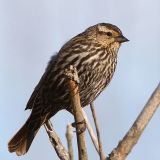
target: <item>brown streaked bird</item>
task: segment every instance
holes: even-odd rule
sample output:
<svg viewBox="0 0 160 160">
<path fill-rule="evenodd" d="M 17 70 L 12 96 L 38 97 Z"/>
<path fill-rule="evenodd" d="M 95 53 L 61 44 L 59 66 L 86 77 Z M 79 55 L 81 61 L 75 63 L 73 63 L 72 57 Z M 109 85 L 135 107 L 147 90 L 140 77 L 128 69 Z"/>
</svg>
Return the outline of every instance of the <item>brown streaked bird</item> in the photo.
<svg viewBox="0 0 160 160">
<path fill-rule="evenodd" d="M 116 67 L 117 61 L 117 54 L 121 43 L 129 41 L 124 37 L 121 31 L 117 26 L 107 23 L 100 23 L 90 27 L 67 42 L 60 50 L 57 55 L 53 56 L 52 57 L 43 75 L 38 84 L 35 88 L 27 104 L 26 109 L 31 109 L 31 114 L 26 122 L 22 127 L 13 137 L 8 143 L 8 147 L 10 152 L 16 152 L 18 156 L 25 154 L 28 150 L 36 134 L 40 128 L 45 122 L 47 120 L 56 114 L 59 110 L 65 109 L 71 113 L 72 113 L 71 100 L 70 102 L 69 92 L 65 76 L 63 71 L 71 65 L 75 66 L 77 69 L 80 81 L 79 87 L 82 107 L 84 107 L 89 104 L 96 99 L 96 98 L 104 89 L 109 83 L 114 73 Z"/>
</svg>

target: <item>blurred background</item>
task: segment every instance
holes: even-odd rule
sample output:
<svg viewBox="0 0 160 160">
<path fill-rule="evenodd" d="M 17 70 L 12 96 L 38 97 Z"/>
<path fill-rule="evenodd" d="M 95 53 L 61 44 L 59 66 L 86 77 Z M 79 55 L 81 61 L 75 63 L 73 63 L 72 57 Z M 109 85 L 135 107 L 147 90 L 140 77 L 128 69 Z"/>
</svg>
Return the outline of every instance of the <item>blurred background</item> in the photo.
<svg viewBox="0 0 160 160">
<path fill-rule="evenodd" d="M 124 0 L 119 1 L 115 0 L 110 1 L 106 0 L 83 0 L 79 1 L 71 0 L 67 1 L 63 0 L 8 0 L 0 0 L 0 94 L 0 160 L 33 160 L 37 159 L 54 160 L 58 159 L 50 143 L 43 126 L 39 131 L 28 153 L 22 157 L 18 157 L 14 154 L 8 153 L 7 144 L 9 140 L 25 122 L 31 111 L 24 111 L 25 106 L 34 88 L 40 79 L 51 56 L 57 52 L 65 42 L 90 26 L 100 22 L 108 22 L 116 25 L 121 29 L 123 33 L 130 41 L 122 45 L 119 51 L 117 70 L 110 84 L 107 88 L 97 99 L 95 103 L 97 115 L 99 121 L 104 150 L 106 154 L 110 153 L 113 148 L 116 147 L 119 141 L 124 135 L 130 127 L 140 112 L 155 88 L 158 84 L 160 79 L 160 21 L 159 17 L 160 13 L 160 0 L 136 0 L 132 1 Z M 158 110 L 144 132 L 138 143 L 129 155 L 128 160 L 142 159 L 149 160 L 156 160 L 160 159 L 160 129 L 159 125 L 160 121 L 160 110 Z M 62 111 L 57 114 L 52 120 L 54 126 L 64 145 L 67 147 L 65 135 L 66 129 L 66 124 L 74 122 L 73 118 L 69 113 Z M 87 132 L 87 144 L 89 159 L 95 160 L 99 159 Z M 75 159 L 77 159 L 76 135 L 74 133 L 74 147 Z M 89 107 L 84 108 L 92 122 L 92 119 Z"/>
</svg>

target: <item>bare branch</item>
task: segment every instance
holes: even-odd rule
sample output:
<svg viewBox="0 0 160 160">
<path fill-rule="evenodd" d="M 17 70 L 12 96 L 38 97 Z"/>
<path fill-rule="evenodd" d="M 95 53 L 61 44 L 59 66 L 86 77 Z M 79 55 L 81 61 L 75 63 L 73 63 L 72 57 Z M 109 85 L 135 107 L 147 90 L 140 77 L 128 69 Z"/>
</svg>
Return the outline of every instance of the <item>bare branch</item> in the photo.
<svg viewBox="0 0 160 160">
<path fill-rule="evenodd" d="M 85 122 L 82 112 L 82 108 L 81 108 L 79 92 L 78 85 L 79 82 L 78 75 L 76 70 L 77 69 L 72 66 L 71 65 L 69 69 L 66 69 L 65 73 L 68 79 L 68 84 L 70 92 L 71 99 L 72 105 L 76 127 L 77 140 L 79 155 L 79 160 L 87 160 L 87 154 L 85 138 L 85 134 L 84 130 Z"/>
<path fill-rule="evenodd" d="M 54 130 L 52 125 L 50 121 L 48 120 L 44 125 L 44 126 L 49 137 L 50 141 L 54 148 L 58 156 L 61 160 L 69 160 L 69 156 L 68 153 L 62 144 L 59 137 L 58 136 Z"/>
<path fill-rule="evenodd" d="M 68 150 L 69 156 L 70 158 L 68 159 L 73 160 L 74 160 L 74 157 L 72 143 L 73 133 L 72 126 L 73 125 L 69 124 L 67 126 L 66 136 L 68 145 Z"/>
<path fill-rule="evenodd" d="M 92 111 L 92 115 L 94 120 L 96 131 L 98 140 L 99 148 L 99 152 L 100 160 L 104 160 L 105 158 L 105 156 L 103 152 L 101 140 L 100 133 L 100 131 L 98 123 L 96 116 L 95 109 L 94 108 L 94 104 L 93 101 L 90 105 L 91 111 Z"/>
<path fill-rule="evenodd" d="M 118 145 L 117 148 L 114 149 L 109 156 L 108 160 L 124 160 L 130 152 L 134 146 L 137 142 L 142 133 L 152 117 L 158 107 L 160 103 L 160 82 L 158 86 L 155 90 L 140 114 L 137 118 L 133 125 L 127 133 L 123 139 Z"/>
</svg>

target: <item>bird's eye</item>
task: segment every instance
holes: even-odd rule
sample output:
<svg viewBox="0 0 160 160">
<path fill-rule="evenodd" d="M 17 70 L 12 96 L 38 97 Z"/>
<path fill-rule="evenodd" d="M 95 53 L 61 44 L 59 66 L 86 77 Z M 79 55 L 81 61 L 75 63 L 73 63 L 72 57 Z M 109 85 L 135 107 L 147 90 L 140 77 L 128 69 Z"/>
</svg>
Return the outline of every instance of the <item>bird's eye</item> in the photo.
<svg viewBox="0 0 160 160">
<path fill-rule="evenodd" d="M 112 33 L 110 32 L 106 32 L 106 35 L 110 37 L 112 36 Z"/>
</svg>

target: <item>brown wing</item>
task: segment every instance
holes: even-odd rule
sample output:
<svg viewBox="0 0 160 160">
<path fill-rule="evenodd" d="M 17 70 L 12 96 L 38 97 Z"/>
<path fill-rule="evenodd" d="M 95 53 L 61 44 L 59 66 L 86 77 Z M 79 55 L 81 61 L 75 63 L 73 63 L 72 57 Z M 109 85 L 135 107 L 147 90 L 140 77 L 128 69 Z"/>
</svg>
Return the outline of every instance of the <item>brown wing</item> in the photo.
<svg viewBox="0 0 160 160">
<path fill-rule="evenodd" d="M 56 59 L 57 55 L 53 55 L 55 56 L 52 56 L 50 61 L 47 67 L 45 72 L 41 78 L 39 82 L 35 88 L 26 106 L 25 110 L 30 109 L 32 109 L 34 106 L 34 102 L 35 102 L 39 92 L 43 87 L 44 84 L 47 79 L 47 78 L 50 74 L 51 71 L 54 66 Z"/>
</svg>

